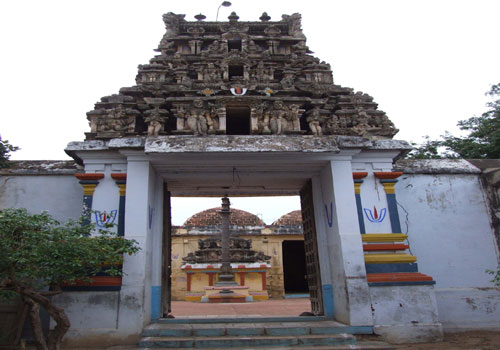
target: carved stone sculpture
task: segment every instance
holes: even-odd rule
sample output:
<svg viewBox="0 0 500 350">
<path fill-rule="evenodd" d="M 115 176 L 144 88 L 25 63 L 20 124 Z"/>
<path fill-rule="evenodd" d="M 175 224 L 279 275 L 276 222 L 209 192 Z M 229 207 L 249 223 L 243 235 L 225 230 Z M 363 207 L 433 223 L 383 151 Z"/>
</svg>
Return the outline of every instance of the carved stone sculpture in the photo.
<svg viewBox="0 0 500 350">
<path fill-rule="evenodd" d="M 312 110 L 308 112 L 307 117 L 307 121 L 310 129 L 313 135 L 319 136 L 323 135 L 323 133 L 321 125 L 321 115 L 319 106 L 315 106 Z"/>
<path fill-rule="evenodd" d="M 118 94 L 102 98 L 87 115 L 90 125 L 90 132 L 86 134 L 87 139 L 107 140 L 114 137 L 143 136 L 146 132 L 150 136 L 191 133 L 197 136 L 241 132 L 261 135 L 274 134 L 351 135 L 373 138 L 392 138 L 398 131 L 369 95 L 333 83 L 333 75 L 329 64 L 312 55 L 302 31 L 300 14 L 283 15 L 281 21 L 271 21 L 266 13 L 258 20 L 243 23 L 234 12 L 228 17 L 229 21 L 213 22 L 204 22 L 202 14 L 197 21 L 185 21 L 185 15 L 170 13 L 163 15 L 166 31 L 157 49 L 160 53 L 145 64 L 140 65 L 136 80 L 136 86 L 122 88 Z M 225 121 L 243 120 L 242 110 L 250 110 L 250 128 L 240 128 Z M 161 104 L 144 102 L 151 98 L 162 98 Z M 167 124 L 168 116 L 176 119 L 175 125 Z M 226 108 L 229 103 L 239 108 Z M 237 113 L 236 118 L 232 119 L 231 113 Z M 238 130 L 227 130 L 232 127 Z"/>
<path fill-rule="evenodd" d="M 282 134 L 286 129 L 287 122 L 285 117 L 286 111 L 282 101 L 278 100 L 274 102 L 272 111 L 271 112 L 270 124 L 271 134 Z"/>
<path fill-rule="evenodd" d="M 229 249 L 230 251 L 230 261 L 233 262 L 249 263 L 258 262 L 270 262 L 271 257 L 266 255 L 262 252 L 252 250 L 252 239 L 245 239 L 237 237 L 230 237 Z M 221 238 L 209 238 L 198 240 L 198 249 L 194 253 L 190 253 L 182 259 L 184 263 L 216 263 L 220 262 L 221 256 Z"/>
<path fill-rule="evenodd" d="M 193 131 L 194 135 L 206 135 L 208 130 L 206 114 L 207 114 L 207 110 L 204 107 L 204 102 L 200 99 L 195 99 L 191 108 L 187 112 L 185 116 L 187 119 L 187 124 L 189 129 Z"/>
<path fill-rule="evenodd" d="M 148 136 L 158 136 L 160 132 L 163 129 L 168 117 L 168 110 L 162 109 L 157 105 L 152 110 L 148 110 L 144 113 L 145 115 L 144 121 L 148 124 Z"/>
</svg>

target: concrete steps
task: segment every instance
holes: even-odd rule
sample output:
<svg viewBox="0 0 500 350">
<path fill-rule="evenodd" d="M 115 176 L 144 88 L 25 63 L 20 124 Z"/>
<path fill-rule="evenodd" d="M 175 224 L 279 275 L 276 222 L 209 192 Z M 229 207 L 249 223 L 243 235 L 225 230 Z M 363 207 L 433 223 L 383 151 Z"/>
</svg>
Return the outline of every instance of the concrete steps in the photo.
<svg viewBox="0 0 500 350">
<path fill-rule="evenodd" d="M 271 350 L 338 350 L 394 350 L 397 348 L 390 346 L 386 343 L 374 341 L 369 342 L 360 342 L 356 344 L 340 345 L 318 346 L 286 346 L 260 347 L 228 347 L 222 349 L 226 350 Z M 137 350 L 185 350 L 188 348 L 141 348 Z M 222 350 L 218 347 L 216 348 L 204 348 L 204 350 Z"/>
<path fill-rule="evenodd" d="M 256 322 L 238 318 L 230 320 L 206 319 L 199 319 L 195 322 L 177 319 L 173 320 L 161 320 L 144 328 L 139 346 L 143 349 L 185 349 L 202 348 L 206 350 L 213 349 L 236 349 L 240 350 L 261 349 L 290 350 L 295 349 L 306 350 L 310 349 L 319 350 L 337 350 L 350 349 L 383 350 L 394 349 L 385 343 L 377 342 L 357 342 L 353 333 L 367 334 L 371 327 L 350 327 L 334 321 L 317 320 L 303 321 L 289 321 L 283 322 L 279 319 L 268 319 L 264 322 Z"/>
</svg>

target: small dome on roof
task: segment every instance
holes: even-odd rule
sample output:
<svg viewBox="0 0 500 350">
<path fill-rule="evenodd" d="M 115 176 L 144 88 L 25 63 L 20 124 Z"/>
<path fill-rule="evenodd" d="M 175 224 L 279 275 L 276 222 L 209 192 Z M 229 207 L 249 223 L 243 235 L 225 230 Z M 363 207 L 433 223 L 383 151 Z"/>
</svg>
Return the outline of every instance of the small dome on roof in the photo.
<svg viewBox="0 0 500 350">
<path fill-rule="evenodd" d="M 205 210 L 195 214 L 189 218 L 185 221 L 183 226 L 203 226 L 222 225 L 220 214 L 218 212 L 222 209 L 219 207 Z M 243 226 L 265 226 L 264 222 L 257 216 L 251 213 L 242 210 L 231 208 L 230 225 Z"/>
<path fill-rule="evenodd" d="M 274 221 L 272 225 L 275 226 L 287 226 L 298 225 L 302 225 L 302 219 L 301 210 L 295 210 L 283 215 L 275 221 Z"/>
</svg>

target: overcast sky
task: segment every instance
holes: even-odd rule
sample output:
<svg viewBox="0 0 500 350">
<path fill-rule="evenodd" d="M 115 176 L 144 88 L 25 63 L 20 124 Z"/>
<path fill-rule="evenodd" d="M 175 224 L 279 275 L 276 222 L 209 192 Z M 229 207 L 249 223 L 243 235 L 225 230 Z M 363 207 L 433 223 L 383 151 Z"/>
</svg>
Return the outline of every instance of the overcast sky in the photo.
<svg viewBox="0 0 500 350">
<path fill-rule="evenodd" d="M 491 85 L 500 82 L 500 33 L 499 26 L 500 0 L 453 1 L 437 0 L 305 1 L 233 0 L 231 8 L 220 8 L 219 20 L 225 20 L 232 10 L 243 20 L 257 20 L 264 10 L 275 20 L 279 20 L 282 14 L 302 13 L 302 29 L 308 40 L 307 44 L 317 57 L 331 64 L 335 83 L 370 94 L 400 131 L 394 138 L 419 142 L 424 134 L 436 138 L 446 130 L 457 133 L 456 121 L 483 113 L 488 99 L 484 95 Z M 63 150 L 68 142 L 84 140 L 84 132 L 89 131 L 86 114 L 101 97 L 117 93 L 121 87 L 134 85 L 138 65 L 148 63 L 165 31 L 162 14 L 169 12 L 186 14 L 186 20 L 194 20 L 193 16 L 201 12 L 214 21 L 220 1 L 116 0 L 56 1 L 17 0 L 0 2 L 0 67 L 1 71 L 0 98 L 0 135 L 22 149 L 12 155 L 12 159 L 69 159 Z"/>
</svg>

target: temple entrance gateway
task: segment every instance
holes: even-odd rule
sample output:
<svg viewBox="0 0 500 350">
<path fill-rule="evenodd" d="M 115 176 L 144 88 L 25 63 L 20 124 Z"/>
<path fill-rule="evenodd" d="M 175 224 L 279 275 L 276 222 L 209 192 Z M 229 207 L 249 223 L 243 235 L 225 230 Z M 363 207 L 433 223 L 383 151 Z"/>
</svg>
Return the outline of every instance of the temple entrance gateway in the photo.
<svg viewBox="0 0 500 350">
<path fill-rule="evenodd" d="M 118 213 L 118 231 L 126 238 L 135 239 L 142 249 L 137 255 L 124 257 L 122 278 L 115 294 L 108 294 L 110 309 L 95 336 L 108 335 L 111 328 L 119 338 L 140 334 L 144 326 L 170 313 L 172 261 L 178 258 L 173 248 L 170 196 L 212 196 L 301 195 L 306 268 L 313 313 L 337 320 L 353 327 L 365 327 L 387 335 L 412 334 L 438 338 L 442 331 L 438 320 L 432 277 L 418 273 L 414 257 L 403 242 L 408 235 L 402 234 L 394 188 L 400 173 L 391 171 L 393 161 L 411 148 L 406 142 L 391 140 L 398 130 L 368 94 L 334 84 L 330 65 L 311 54 L 302 31 L 300 14 L 283 15 L 281 20 L 272 22 L 265 12 L 258 21 L 244 22 L 233 12 L 226 22 L 205 22 L 202 14 L 197 21 L 187 21 L 184 15 L 168 13 L 163 16 L 167 31 L 149 64 L 140 65 L 135 86 L 121 88 L 118 94 L 103 97 L 87 115 L 91 127 L 83 142 L 70 142 L 65 151 L 85 168 L 77 176 L 84 189 L 83 203 L 88 208 Z"/>
<path fill-rule="evenodd" d="M 301 291 L 304 299 L 307 288 L 304 245 L 300 219 L 300 210 L 288 213 L 282 213 L 278 207 L 274 208 L 275 213 L 285 214 L 270 226 L 253 214 L 237 209 L 231 204 L 231 248 L 231 263 L 237 285 L 249 287 L 247 301 L 282 300 L 285 293 L 285 282 L 283 278 L 283 268 L 290 263 L 283 261 L 282 245 L 283 239 L 296 238 L 300 244 L 295 251 L 302 256 L 302 260 L 291 257 L 295 262 L 295 268 L 300 269 Z M 217 204 L 211 204 L 214 208 L 195 213 L 180 226 L 175 214 L 177 200 L 174 200 L 174 220 L 178 225 L 173 227 L 172 252 L 173 259 L 171 265 L 165 265 L 164 269 L 171 267 L 173 301 L 210 302 L 209 294 L 216 294 L 214 289 L 220 280 L 220 236 L 222 222 L 220 216 L 220 202 L 217 198 Z M 295 203 L 294 208 L 300 207 L 298 195 L 294 199 L 284 196 L 270 198 L 275 203 L 279 201 Z M 303 312 L 312 312 L 310 305 L 291 315 L 285 309 L 283 315 L 297 316 Z M 265 204 L 268 200 L 266 196 L 252 197 L 252 202 L 261 201 Z M 296 275 L 297 271 L 288 270 L 288 276 Z M 181 203 L 186 203 L 189 197 L 183 197 Z M 244 292 L 235 290 L 235 293 Z M 237 197 L 236 202 L 241 200 Z M 318 314 L 323 312 L 319 309 Z"/>
</svg>

